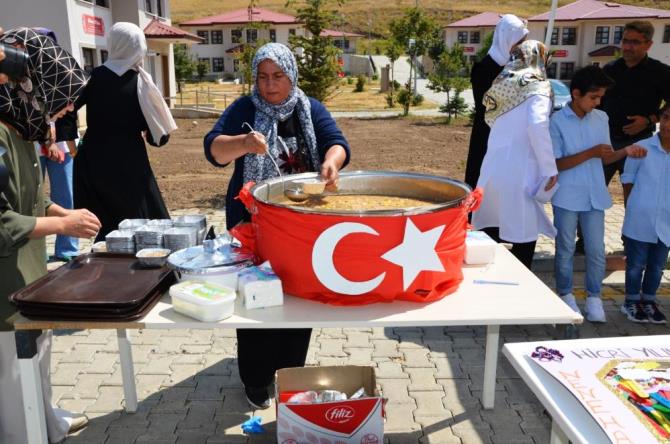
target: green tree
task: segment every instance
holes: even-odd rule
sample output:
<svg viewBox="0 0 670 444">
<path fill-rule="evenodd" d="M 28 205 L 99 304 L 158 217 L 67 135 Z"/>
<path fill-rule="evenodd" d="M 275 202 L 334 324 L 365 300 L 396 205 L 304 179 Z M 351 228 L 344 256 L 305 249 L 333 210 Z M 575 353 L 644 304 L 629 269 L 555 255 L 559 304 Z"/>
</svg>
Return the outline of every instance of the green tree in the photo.
<svg viewBox="0 0 670 444">
<path fill-rule="evenodd" d="M 209 64 L 204 60 L 198 60 L 195 65 L 196 69 L 197 76 L 199 81 L 202 81 L 204 77 L 207 73 L 209 69 Z"/>
<path fill-rule="evenodd" d="M 485 35 L 485 36 L 482 42 L 482 47 L 477 51 L 476 56 L 476 60 L 480 61 L 487 55 L 489 50 L 492 45 L 493 41 L 493 34 L 494 33 L 490 32 Z"/>
<path fill-rule="evenodd" d="M 399 46 L 405 49 L 406 53 L 411 56 L 410 78 L 406 85 L 407 93 L 403 94 L 402 101 L 400 95 L 397 100 L 403 104 L 403 114 L 407 115 L 413 100 L 412 75 L 416 64 L 416 58 L 422 56 L 427 52 L 429 48 L 435 47 L 441 39 L 439 26 L 431 18 L 427 17 L 421 9 L 416 7 L 407 9 L 403 18 L 392 20 L 389 26 L 392 41 Z"/>
<path fill-rule="evenodd" d="M 329 28 L 335 20 L 335 10 L 327 9 L 329 4 L 334 3 L 340 7 L 345 0 L 303 0 L 304 6 L 297 9 L 297 19 L 305 25 L 308 36 L 291 36 L 289 41 L 292 48 L 298 55 L 297 60 L 299 72 L 299 86 L 307 95 L 323 101 L 330 96 L 339 83 L 338 73 L 340 68 L 337 62 L 337 57 L 340 52 L 328 37 L 321 36 L 322 31 Z M 294 2 L 290 0 L 286 4 L 287 8 Z"/>
<path fill-rule="evenodd" d="M 429 75 L 429 81 L 428 88 L 437 92 L 445 92 L 447 95 L 446 103 L 440 107 L 440 111 L 447 113 L 448 117 L 446 121 L 450 122 L 452 118 L 457 117 L 467 111 L 467 106 L 464 100 L 460 95 L 469 85 L 469 81 L 465 75 L 467 71 L 466 59 L 461 46 L 456 43 L 453 47 L 447 50 L 436 60 L 434 72 Z"/>
<path fill-rule="evenodd" d="M 185 80 L 190 79 L 193 74 L 194 68 L 194 64 L 189 55 L 187 46 L 184 44 L 176 44 L 173 49 L 174 53 L 174 61 L 175 77 L 177 81 L 178 92 L 181 92 L 182 84 Z"/>
<path fill-rule="evenodd" d="M 390 72 L 390 88 L 386 98 L 388 103 L 389 107 L 395 107 L 394 98 L 396 93 L 395 89 L 394 66 L 395 61 L 399 58 L 403 51 L 403 47 L 399 45 L 393 40 L 389 40 L 386 46 L 385 54 L 388 58 L 391 63 L 390 64 L 391 69 Z"/>
</svg>

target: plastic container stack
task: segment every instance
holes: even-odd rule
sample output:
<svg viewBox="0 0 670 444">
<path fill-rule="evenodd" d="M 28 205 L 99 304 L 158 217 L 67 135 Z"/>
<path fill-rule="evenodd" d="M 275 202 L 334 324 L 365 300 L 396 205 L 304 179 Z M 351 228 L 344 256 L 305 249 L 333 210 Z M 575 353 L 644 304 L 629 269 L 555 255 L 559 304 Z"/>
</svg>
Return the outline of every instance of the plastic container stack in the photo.
<svg viewBox="0 0 670 444">
<path fill-rule="evenodd" d="M 114 230 L 105 237 L 107 253 L 113 253 L 135 254 L 135 244 L 134 233 L 129 230 Z"/>
</svg>

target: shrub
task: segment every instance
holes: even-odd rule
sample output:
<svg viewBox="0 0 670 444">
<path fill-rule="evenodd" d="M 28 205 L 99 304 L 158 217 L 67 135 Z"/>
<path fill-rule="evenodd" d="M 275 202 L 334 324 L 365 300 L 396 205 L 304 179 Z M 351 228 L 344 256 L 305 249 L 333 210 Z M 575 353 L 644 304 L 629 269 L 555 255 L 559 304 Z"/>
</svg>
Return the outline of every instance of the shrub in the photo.
<svg viewBox="0 0 670 444">
<path fill-rule="evenodd" d="M 373 74 L 371 78 L 372 78 L 373 81 L 377 81 L 379 78 L 378 74 Z"/>
<path fill-rule="evenodd" d="M 411 103 L 412 103 L 412 106 L 419 106 L 423 103 L 424 99 L 424 97 L 420 94 L 415 94 L 417 95 L 413 95 Z"/>
<path fill-rule="evenodd" d="M 349 76 L 346 80 L 349 85 L 353 84 L 353 78 Z"/>
<path fill-rule="evenodd" d="M 354 92 L 363 92 L 366 82 L 366 77 L 363 75 L 358 75 L 355 87 Z"/>
<path fill-rule="evenodd" d="M 399 82 L 395 80 L 393 80 L 392 84 L 392 88 L 397 91 L 398 90 L 402 87 L 401 86 Z"/>
</svg>

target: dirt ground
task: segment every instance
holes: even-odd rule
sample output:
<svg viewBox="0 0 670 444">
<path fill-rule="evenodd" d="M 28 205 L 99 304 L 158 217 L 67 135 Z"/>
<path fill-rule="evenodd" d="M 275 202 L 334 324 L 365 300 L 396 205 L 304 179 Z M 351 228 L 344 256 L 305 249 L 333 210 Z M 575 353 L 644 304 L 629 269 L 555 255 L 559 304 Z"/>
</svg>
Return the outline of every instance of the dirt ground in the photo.
<svg viewBox="0 0 670 444">
<path fill-rule="evenodd" d="M 352 158 L 347 170 L 388 170 L 417 172 L 445 176 L 461 180 L 464 175 L 469 137 L 471 128 L 464 123 L 445 125 L 441 119 L 413 118 L 409 119 L 388 118 L 384 119 L 338 119 L 338 124 L 351 144 Z M 220 208 L 224 207 L 226 188 L 232 172 L 232 165 L 225 168 L 215 168 L 204 159 L 202 139 L 215 123 L 214 119 L 178 120 L 179 129 L 173 134 L 170 142 L 166 147 L 149 149 L 153 169 L 169 209 L 202 208 Z M 620 185 L 614 180 L 609 188 L 616 202 L 620 200 Z"/>
</svg>

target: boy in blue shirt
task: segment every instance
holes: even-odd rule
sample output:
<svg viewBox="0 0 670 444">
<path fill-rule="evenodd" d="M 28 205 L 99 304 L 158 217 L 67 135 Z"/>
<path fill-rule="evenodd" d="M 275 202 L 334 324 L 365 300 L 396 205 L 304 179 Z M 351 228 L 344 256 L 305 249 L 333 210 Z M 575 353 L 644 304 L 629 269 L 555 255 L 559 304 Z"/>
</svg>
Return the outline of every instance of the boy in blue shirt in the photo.
<svg viewBox="0 0 670 444">
<path fill-rule="evenodd" d="M 636 143 L 648 151 L 647 157 L 639 159 L 630 159 L 626 162 L 621 180 L 624 190 L 624 201 L 626 208 L 623 229 L 624 246 L 626 255 L 625 298 L 621 310 L 632 322 L 643 323 L 666 324 L 666 317 L 659 308 L 656 301 L 656 295 L 670 251 L 670 104 L 666 103 L 660 113 L 660 129 L 658 133 Z"/>
<path fill-rule="evenodd" d="M 604 178 L 603 164 L 609 164 L 625 157 L 645 155 L 642 148 L 633 146 L 617 151 L 613 150 L 610 140 L 607 114 L 596 109 L 607 89 L 614 83 L 599 67 L 588 66 L 577 71 L 572 78 L 570 86 L 572 101 L 551 117 L 550 132 L 559 175 L 558 182 L 560 186 L 553 198 L 554 225 L 557 230 L 555 241 L 555 272 L 557 292 L 563 301 L 575 311 L 581 313 L 573 294 L 573 262 L 577 224 L 581 226 L 584 239 L 586 266 L 585 282 L 587 293 L 585 308 L 586 319 L 592 322 L 607 322 L 601 299 L 602 282 L 605 274 L 604 211 L 612 205 Z"/>
</svg>

